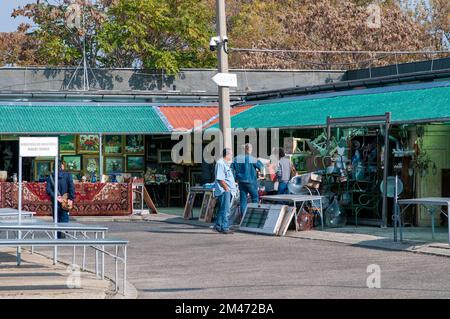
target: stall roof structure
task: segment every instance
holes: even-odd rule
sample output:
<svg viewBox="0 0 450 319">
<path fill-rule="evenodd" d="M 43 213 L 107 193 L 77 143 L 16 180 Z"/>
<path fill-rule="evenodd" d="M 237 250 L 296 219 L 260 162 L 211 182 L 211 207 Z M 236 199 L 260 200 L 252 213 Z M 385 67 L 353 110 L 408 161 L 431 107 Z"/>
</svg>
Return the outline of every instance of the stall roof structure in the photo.
<svg viewBox="0 0 450 319">
<path fill-rule="evenodd" d="M 201 105 L 191 105 L 187 106 L 158 106 L 158 108 L 169 125 L 169 129 L 175 131 L 189 131 L 199 126 L 198 120 L 201 123 L 199 127 L 207 127 L 218 122 L 219 116 L 219 107 L 212 105 L 207 106 Z M 251 107 L 250 105 L 243 105 L 241 106 L 236 106 L 231 108 L 231 116 L 237 115 Z"/>
<path fill-rule="evenodd" d="M 124 134 L 165 134 L 170 132 L 166 125 L 161 118 L 157 109 L 150 105 L 117 104 L 109 105 L 95 103 L 87 104 L 79 103 L 75 104 L 61 103 L 57 104 L 53 103 L 42 103 L 38 104 L 22 103 L 8 103 L 4 102 L 0 104 L 0 133 L 5 134 L 62 134 L 66 133 L 75 134 L 103 133 Z"/>
<path fill-rule="evenodd" d="M 380 115 L 391 111 L 393 123 L 445 122 L 450 121 L 450 81 L 383 87 L 372 89 L 356 90 L 304 96 L 286 99 L 281 99 L 271 102 L 265 101 L 233 117 L 232 128 L 314 128 L 326 126 L 326 117 L 346 117 Z"/>
</svg>

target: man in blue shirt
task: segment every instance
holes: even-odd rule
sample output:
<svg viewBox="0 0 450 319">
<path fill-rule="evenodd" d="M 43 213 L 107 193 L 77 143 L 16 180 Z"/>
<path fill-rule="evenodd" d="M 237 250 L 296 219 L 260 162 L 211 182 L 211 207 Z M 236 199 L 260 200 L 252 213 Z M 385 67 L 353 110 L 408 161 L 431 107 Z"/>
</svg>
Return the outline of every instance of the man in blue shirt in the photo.
<svg viewBox="0 0 450 319">
<path fill-rule="evenodd" d="M 214 194 L 218 197 L 219 209 L 214 228 L 217 231 L 226 234 L 231 234 L 229 219 L 231 202 L 236 193 L 236 189 L 234 177 L 231 169 L 228 163 L 232 161 L 232 150 L 226 147 L 223 151 L 223 157 L 216 162 L 215 171 L 215 179 Z"/>
<path fill-rule="evenodd" d="M 244 154 L 239 155 L 233 160 L 232 168 L 235 173 L 236 179 L 238 183 L 240 192 L 240 205 L 242 217 L 244 215 L 247 207 L 247 197 L 250 193 L 251 201 L 253 203 L 258 203 L 259 200 L 257 182 L 257 170 L 261 172 L 264 166 L 261 162 L 251 155 L 252 151 L 252 145 L 248 143 L 243 146 L 244 148 Z"/>
</svg>

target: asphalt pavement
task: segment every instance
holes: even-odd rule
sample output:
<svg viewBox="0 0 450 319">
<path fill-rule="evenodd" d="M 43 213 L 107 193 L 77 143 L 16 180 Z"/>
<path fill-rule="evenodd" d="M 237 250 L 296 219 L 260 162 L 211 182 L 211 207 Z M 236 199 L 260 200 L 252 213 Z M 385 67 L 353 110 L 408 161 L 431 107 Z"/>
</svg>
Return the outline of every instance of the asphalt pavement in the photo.
<svg viewBox="0 0 450 319">
<path fill-rule="evenodd" d="M 231 235 L 225 235 L 216 233 L 205 227 L 160 221 L 110 222 L 101 223 L 109 227 L 109 236 L 128 239 L 130 243 L 128 253 L 128 280 L 136 287 L 139 298 L 324 298 L 450 298 L 450 258 L 399 251 L 369 248 L 325 241 L 290 237 L 274 237 L 237 232 Z"/>
</svg>

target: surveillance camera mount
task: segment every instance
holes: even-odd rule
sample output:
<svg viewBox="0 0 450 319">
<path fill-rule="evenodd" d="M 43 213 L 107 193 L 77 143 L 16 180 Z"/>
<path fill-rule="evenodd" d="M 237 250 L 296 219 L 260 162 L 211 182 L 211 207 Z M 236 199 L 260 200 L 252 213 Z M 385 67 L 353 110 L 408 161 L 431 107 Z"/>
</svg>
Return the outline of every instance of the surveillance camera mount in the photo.
<svg viewBox="0 0 450 319">
<path fill-rule="evenodd" d="M 217 47 L 220 43 L 223 43 L 225 53 L 228 54 L 228 39 L 229 38 L 225 37 L 223 39 L 219 36 L 215 36 L 210 39 L 210 44 L 209 42 L 210 49 L 211 51 L 215 51 Z"/>
</svg>

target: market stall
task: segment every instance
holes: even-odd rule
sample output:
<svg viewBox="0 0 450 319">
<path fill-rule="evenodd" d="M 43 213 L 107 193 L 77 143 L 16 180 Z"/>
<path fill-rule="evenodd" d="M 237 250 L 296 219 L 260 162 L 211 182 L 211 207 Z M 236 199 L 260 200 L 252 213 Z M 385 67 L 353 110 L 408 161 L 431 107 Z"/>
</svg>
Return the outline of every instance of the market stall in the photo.
<svg viewBox="0 0 450 319">
<path fill-rule="evenodd" d="M 132 213 L 132 183 L 77 183 L 75 185 L 75 190 L 76 198 L 74 203 L 74 207 L 71 211 L 71 216 L 101 216 L 99 215 L 111 216 L 128 215 Z M 49 197 L 46 192 L 46 183 L 26 182 L 23 185 L 23 210 L 36 212 L 38 216 L 52 215 L 52 205 Z M 10 182 L 0 182 L 0 208 L 18 208 L 18 184 Z"/>
</svg>

